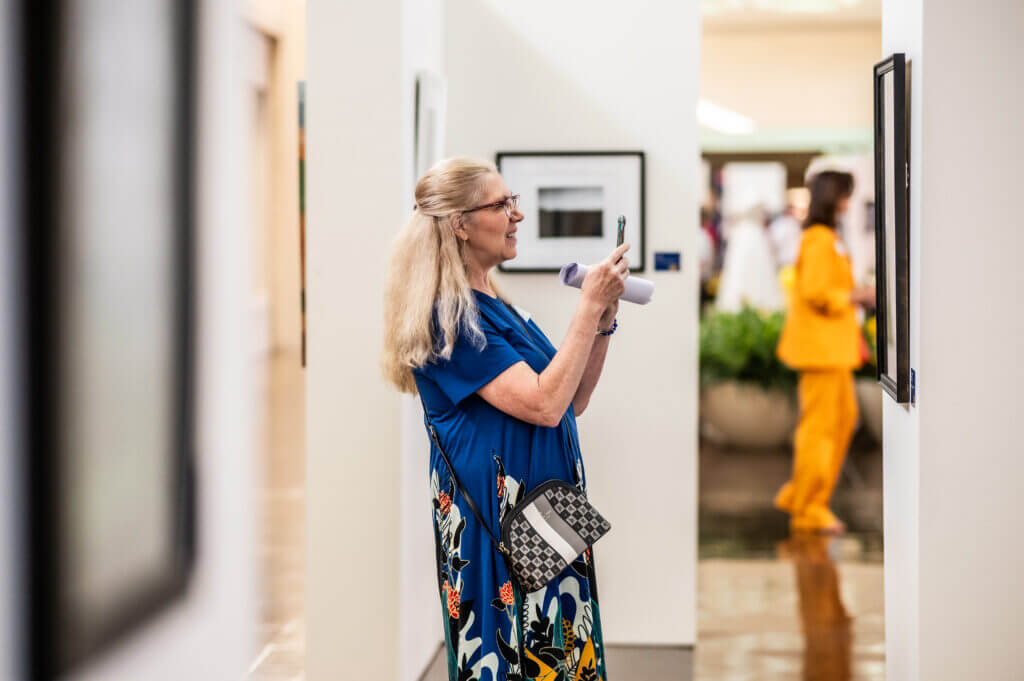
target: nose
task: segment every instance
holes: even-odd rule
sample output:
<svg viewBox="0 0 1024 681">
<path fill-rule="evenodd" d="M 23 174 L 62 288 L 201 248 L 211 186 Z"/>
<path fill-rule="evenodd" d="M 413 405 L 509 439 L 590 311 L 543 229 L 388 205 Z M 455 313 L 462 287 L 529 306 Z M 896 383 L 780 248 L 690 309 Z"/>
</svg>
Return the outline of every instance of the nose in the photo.
<svg viewBox="0 0 1024 681">
<path fill-rule="evenodd" d="M 517 206 L 509 215 L 510 221 L 514 223 L 518 223 L 524 219 L 524 215 Z"/>
</svg>

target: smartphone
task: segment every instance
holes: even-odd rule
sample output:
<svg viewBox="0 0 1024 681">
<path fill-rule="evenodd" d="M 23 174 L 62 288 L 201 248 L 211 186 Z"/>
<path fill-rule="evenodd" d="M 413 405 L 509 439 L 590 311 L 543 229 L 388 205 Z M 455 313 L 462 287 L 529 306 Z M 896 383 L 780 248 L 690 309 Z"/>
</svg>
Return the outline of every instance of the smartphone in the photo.
<svg viewBox="0 0 1024 681">
<path fill-rule="evenodd" d="M 626 220 L 625 216 L 620 215 L 618 218 L 617 237 L 616 243 L 616 247 L 621 246 L 624 242 L 624 232 L 625 228 Z"/>
</svg>

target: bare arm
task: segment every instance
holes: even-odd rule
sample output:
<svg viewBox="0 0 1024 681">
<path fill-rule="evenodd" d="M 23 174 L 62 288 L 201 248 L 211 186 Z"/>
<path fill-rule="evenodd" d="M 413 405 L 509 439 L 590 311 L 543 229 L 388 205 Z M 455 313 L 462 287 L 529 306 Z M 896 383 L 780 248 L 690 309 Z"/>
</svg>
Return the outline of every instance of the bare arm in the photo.
<svg viewBox="0 0 1024 681">
<path fill-rule="evenodd" d="M 538 375 L 524 361 L 515 364 L 479 390 L 478 394 L 489 403 L 504 412 L 529 423 L 551 427 L 555 427 L 574 400 L 592 357 L 598 323 L 605 309 L 620 296 L 624 288 L 623 279 L 628 263 L 618 261 L 630 245 L 624 244 L 611 254 L 608 259 L 593 267 L 587 274 L 578 306 L 559 350 L 545 370 Z"/>
<path fill-rule="evenodd" d="M 574 414 L 578 416 L 584 412 L 588 405 L 592 394 L 600 378 L 610 342 L 610 336 L 598 335 L 595 339 L 581 380 L 573 399 Z M 609 329 L 614 322 L 618 308 L 617 300 L 604 311 L 598 326 L 599 330 L 605 331 Z"/>
<path fill-rule="evenodd" d="M 582 297 L 561 347 L 546 369 L 540 374 L 535 373 L 526 362 L 519 362 L 508 369 L 478 391 L 482 398 L 500 410 L 529 423 L 551 427 L 557 425 L 568 408 L 583 375 L 593 345 L 598 322 L 602 309 L 601 305 Z"/>
</svg>

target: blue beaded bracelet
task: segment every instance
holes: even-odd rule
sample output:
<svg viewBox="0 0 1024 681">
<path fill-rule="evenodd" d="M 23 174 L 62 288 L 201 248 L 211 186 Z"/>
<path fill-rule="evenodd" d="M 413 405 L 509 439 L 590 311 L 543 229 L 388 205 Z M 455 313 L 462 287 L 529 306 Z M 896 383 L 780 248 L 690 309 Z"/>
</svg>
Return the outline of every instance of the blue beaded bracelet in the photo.
<svg viewBox="0 0 1024 681">
<path fill-rule="evenodd" d="M 606 331 L 597 330 L 597 335 L 605 336 L 609 336 L 613 334 L 616 330 L 618 325 L 617 322 L 617 318 L 614 318 L 612 327 Z"/>
</svg>

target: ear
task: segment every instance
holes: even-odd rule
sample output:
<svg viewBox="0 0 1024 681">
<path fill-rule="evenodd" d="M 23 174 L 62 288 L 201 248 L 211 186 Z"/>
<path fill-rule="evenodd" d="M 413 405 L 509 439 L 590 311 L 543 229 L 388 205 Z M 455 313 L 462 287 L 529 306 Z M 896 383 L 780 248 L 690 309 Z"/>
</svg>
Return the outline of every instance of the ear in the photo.
<svg viewBox="0 0 1024 681">
<path fill-rule="evenodd" d="M 466 227 L 466 217 L 460 213 L 457 213 L 452 215 L 450 219 L 453 230 L 458 240 L 463 241 L 467 241 L 469 237 L 468 231 Z"/>
</svg>

